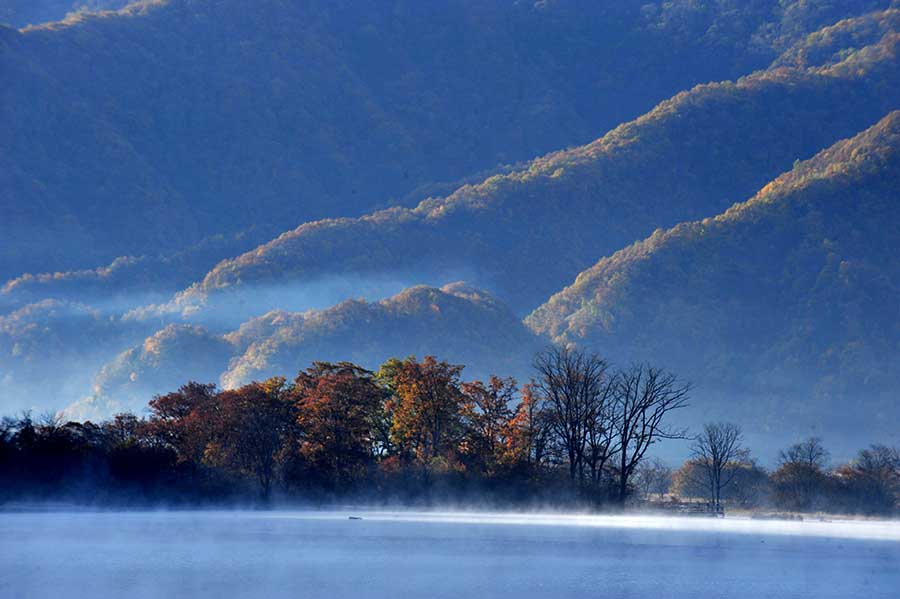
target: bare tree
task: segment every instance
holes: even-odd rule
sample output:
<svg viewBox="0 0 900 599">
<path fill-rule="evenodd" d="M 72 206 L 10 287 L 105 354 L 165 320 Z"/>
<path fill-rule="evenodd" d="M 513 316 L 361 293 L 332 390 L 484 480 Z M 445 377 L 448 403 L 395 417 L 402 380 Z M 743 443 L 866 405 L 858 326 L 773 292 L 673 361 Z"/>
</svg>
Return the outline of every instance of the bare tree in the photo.
<svg viewBox="0 0 900 599">
<path fill-rule="evenodd" d="M 779 452 L 779 465 L 798 464 L 812 469 L 823 470 L 827 466 L 830 456 L 828 450 L 823 446 L 821 438 L 817 437 L 812 437 L 795 444 L 788 448 Z"/>
<path fill-rule="evenodd" d="M 702 433 L 696 437 L 691 448 L 693 460 L 701 472 L 705 480 L 712 506 L 716 511 L 720 510 L 722 490 L 731 483 L 737 471 L 736 463 L 744 461 L 747 456 L 747 452 L 742 446 L 743 435 L 740 426 L 730 423 L 706 423 Z"/>
<path fill-rule="evenodd" d="M 680 382 L 675 375 L 660 369 L 641 364 L 637 364 L 618 373 L 616 388 L 613 398 L 613 413 L 612 424 L 614 428 L 616 448 L 619 457 L 617 469 L 618 485 L 617 491 L 619 502 L 624 503 L 628 493 L 628 483 L 633 473 L 651 445 L 663 439 L 686 439 L 686 430 L 670 427 L 663 421 L 670 412 L 687 406 L 691 384 Z"/>
<path fill-rule="evenodd" d="M 17 426 L 17 422 L 13 417 L 5 416 L 0 419 L 0 440 L 4 440 L 12 437 L 15 431 Z"/>
<path fill-rule="evenodd" d="M 879 444 L 875 444 L 864 450 L 860 451 L 857 457 L 852 463 L 852 467 L 855 474 L 867 479 L 881 489 L 886 489 L 895 494 L 900 492 L 900 449 Z"/>
<path fill-rule="evenodd" d="M 598 356 L 573 349 L 554 346 L 538 354 L 534 364 L 538 377 L 533 386 L 546 405 L 550 416 L 548 423 L 552 431 L 557 438 L 567 458 L 570 478 L 582 477 L 588 438 L 602 409 L 605 396 L 604 386 L 608 364 Z M 599 430 L 594 430 L 597 435 L 601 434 Z"/>
<path fill-rule="evenodd" d="M 673 475 L 672 468 L 667 465 L 664 461 L 657 457 L 651 459 L 642 461 L 637 468 L 635 472 L 636 485 L 641 495 L 644 499 L 648 499 L 654 495 L 663 496 L 668 492 L 672 483 Z"/>
<path fill-rule="evenodd" d="M 587 431 L 586 441 L 583 453 L 583 462 L 588 468 L 591 482 L 596 485 L 600 482 L 607 464 L 618 451 L 619 447 L 617 442 L 618 438 L 615 433 L 615 426 L 616 413 L 614 408 L 613 399 L 617 386 L 616 377 L 607 377 L 586 423 Z"/>
<path fill-rule="evenodd" d="M 43 436 L 49 439 L 55 439 L 61 432 L 64 426 L 64 420 L 60 413 L 49 411 L 45 411 L 38 417 L 38 428 Z"/>
</svg>

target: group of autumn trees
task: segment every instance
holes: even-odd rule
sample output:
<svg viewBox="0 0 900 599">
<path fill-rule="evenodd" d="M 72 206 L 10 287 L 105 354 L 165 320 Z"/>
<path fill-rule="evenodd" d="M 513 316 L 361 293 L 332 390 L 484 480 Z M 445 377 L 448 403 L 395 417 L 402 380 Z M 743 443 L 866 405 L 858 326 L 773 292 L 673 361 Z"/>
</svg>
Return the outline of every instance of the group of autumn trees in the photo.
<svg viewBox="0 0 900 599">
<path fill-rule="evenodd" d="M 339 498 L 394 503 L 479 499 L 502 504 L 621 504 L 634 495 L 662 507 L 686 505 L 671 498 L 690 498 L 717 511 L 724 504 L 744 507 L 884 513 L 895 511 L 900 493 L 900 455 L 897 450 L 873 445 L 849 465 L 827 470 L 828 453 L 815 438 L 783 451 L 778 469 L 770 475 L 758 466 L 743 445 L 740 427 L 725 423 L 709 423 L 698 436 L 671 425 L 670 414 L 686 406 L 691 387 L 667 371 L 641 364 L 615 370 L 594 354 L 555 346 L 536 355 L 532 382 L 520 388 L 513 379 L 492 376 L 488 381 L 462 382 L 462 367 L 432 357 L 387 360 L 376 373 L 348 362 L 315 362 L 291 381 L 278 377 L 227 390 L 193 382 L 150 401 L 147 415 L 120 414 L 101 424 L 67 422 L 48 415 L 35 422 L 29 415 L 0 422 L 0 499 L 61 499 L 179 503 L 279 497 L 326 501 Z M 648 454 L 649 448 L 662 439 L 691 439 L 692 458 L 676 473 Z"/>
<path fill-rule="evenodd" d="M 868 514 L 895 514 L 900 506 L 900 449 L 876 444 L 860 451 L 852 461 L 832 467 L 830 463 L 830 454 L 819 437 L 811 437 L 780 451 L 775 469 L 770 472 L 760 466 L 743 443 L 743 434 L 738 424 L 721 423 L 707 423 L 701 432 L 693 438 L 690 458 L 675 473 L 657 459 L 642 465 L 638 476 L 640 493 L 649 498 L 661 496 L 703 498 L 712 510 L 727 506 L 748 509 L 766 508 L 792 512 L 818 512 Z"/>
<path fill-rule="evenodd" d="M 537 355 L 535 379 L 520 389 L 513 379 L 492 377 L 487 381 L 462 382 L 462 367 L 432 358 L 390 359 L 375 373 L 350 363 L 315 363 L 290 381 L 278 377 L 226 390 L 194 382 L 152 400 L 145 418 L 123 413 L 101 424 L 62 422 L 49 415 L 36 424 L 29 416 L 6 420 L 0 432 L 0 470 L 8 493 L 47 495 L 91 486 L 107 493 L 128 488 L 148 497 L 191 500 L 243 493 L 262 496 L 347 497 L 405 501 L 455 497 L 469 493 L 504 501 L 624 501 L 632 488 L 632 479 L 648 448 L 659 439 L 683 435 L 666 424 L 666 414 L 686 405 L 688 388 L 673 375 L 643 364 L 614 372 L 603 360 L 591 354 L 554 348 Z"/>
</svg>

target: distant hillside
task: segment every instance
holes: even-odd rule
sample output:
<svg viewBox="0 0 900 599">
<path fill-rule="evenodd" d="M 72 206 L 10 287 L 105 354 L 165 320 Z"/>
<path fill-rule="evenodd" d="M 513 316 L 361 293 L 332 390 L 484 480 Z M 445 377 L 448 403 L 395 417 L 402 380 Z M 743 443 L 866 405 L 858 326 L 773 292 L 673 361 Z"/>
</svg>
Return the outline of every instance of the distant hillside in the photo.
<svg viewBox="0 0 900 599">
<path fill-rule="evenodd" d="M 76 14 L 65 21 L 23 30 L 0 29 L 0 70 L 5 84 L 0 92 L 0 203 L 14 208 L 0 223 L 0 277 L 97 267 L 123 255 L 137 256 L 178 250 L 210 235 L 237 233 L 252 224 L 286 229 L 315 218 L 356 215 L 380 207 L 419 200 L 435 185 L 586 141 L 652 107 L 656 102 L 696 83 L 734 77 L 769 63 L 776 53 L 766 42 L 752 43 L 755 32 L 782 18 L 772 2 L 725 16 L 718 2 L 692 20 L 652 10 L 654 3 L 559 0 L 551 2 L 482 1 L 266 0 L 146 0 L 115 14 Z M 890 2 L 863 2 L 849 14 Z M 712 22 L 733 26 L 709 30 Z"/>
<path fill-rule="evenodd" d="M 231 387 L 277 375 L 292 376 L 316 360 L 332 361 L 349 360 L 375 370 L 386 358 L 433 354 L 454 363 L 466 364 L 465 378 L 485 377 L 491 374 L 527 376 L 534 355 L 545 343 L 530 332 L 508 308 L 484 292 L 456 282 L 440 289 L 418 286 L 376 303 L 351 299 L 329 309 L 299 313 L 276 311 L 251 320 L 227 335 L 217 337 L 196 326 L 171 325 L 146 339 L 142 344 L 122 353 L 98 373 L 92 396 L 67 408 L 70 416 L 93 417 L 143 405 L 153 394 L 166 392 L 187 381 L 215 382 Z"/>
<path fill-rule="evenodd" d="M 869 13 L 857 18 L 841 20 L 833 25 L 823 28 L 808 35 L 791 46 L 773 63 L 772 67 L 786 67 L 805 68 L 826 66 L 841 61 L 852 52 L 879 42 L 886 34 L 900 30 L 900 10 L 891 9 Z"/>
<path fill-rule="evenodd" d="M 532 161 L 526 168 L 462 187 L 448 197 L 426 200 L 414 209 L 393 208 L 356 219 L 336 219 L 307 223 L 261 247 L 220 265 L 165 309 L 193 311 L 198 305 L 211 315 L 227 313 L 241 302 L 255 310 L 275 308 L 256 291 L 262 286 L 310 284 L 322 278 L 388 276 L 436 284 L 459 273 L 494 292 L 518 311 L 529 311 L 602 255 L 608 254 L 661 227 L 718 213 L 787 169 L 795 160 L 810 157 L 821 149 L 874 123 L 889 110 L 900 107 L 900 33 L 892 31 L 870 46 L 842 51 L 839 63 L 802 69 L 777 68 L 727 83 L 703 85 L 663 103 L 643 117 L 619 127 L 593 143 Z M 285 292 L 278 301 L 291 302 L 291 295 Z"/>
<path fill-rule="evenodd" d="M 24 27 L 30 25 L 36 25 L 52 21 L 62 20 L 67 14 L 82 11 L 112 10 L 121 8 L 128 4 L 139 0 L 4 0 L 0 5 L 0 25 L 4 24 L 16 27 Z"/>
<path fill-rule="evenodd" d="M 24 275 L 11 279 L 0 285 L 0 313 L 50 298 L 87 304 L 117 302 L 121 311 L 139 305 L 167 299 L 171 294 L 195 281 L 199 273 L 204 273 L 221 261 L 222 255 L 249 250 L 270 239 L 279 230 L 273 227 L 253 226 L 239 233 L 206 237 L 178 250 L 138 256 L 125 256 L 117 258 L 108 264 L 94 268 Z"/>
<path fill-rule="evenodd" d="M 543 344 L 529 332 L 507 307 L 482 291 L 458 284 L 451 284 L 438 289 L 421 286 L 412 288 L 385 300 L 370 303 L 351 299 L 325 311 L 315 311 L 292 317 L 279 312 L 267 315 L 260 319 L 273 328 L 270 333 L 248 345 L 239 358 L 233 361 L 222 381 L 227 385 L 234 386 L 275 373 L 296 370 L 298 366 L 315 359 L 332 360 L 346 359 L 373 368 L 391 356 L 435 354 L 450 361 L 469 365 L 465 375 L 485 377 L 492 374 L 524 376 L 528 371 L 534 354 Z M 245 339 L 246 328 L 259 326 L 258 322 L 252 321 L 226 339 Z"/>
<path fill-rule="evenodd" d="M 706 408 L 739 420 L 751 414 L 757 426 L 797 429 L 806 425 L 850 435 L 863 430 L 893 435 L 898 416 L 897 391 L 900 386 L 900 208 L 900 112 L 893 112 L 872 128 L 821 153 L 765 186 L 757 195 L 718 216 L 663 230 L 600 261 L 528 317 L 526 324 L 560 342 L 591 346 L 621 361 L 643 358 L 665 363 L 694 378 L 705 396 L 720 394 L 719 402 Z"/>
<path fill-rule="evenodd" d="M 154 395 L 172 390 L 189 381 L 216 382 L 223 368 L 233 352 L 232 346 L 222 338 L 211 334 L 202 328 L 188 325 L 170 325 L 147 338 L 139 345 L 122 352 L 96 373 L 92 390 L 67 408 L 67 416 L 80 419 L 94 419 L 129 410 L 139 412 Z"/>
<path fill-rule="evenodd" d="M 92 374 L 96 368 L 130 343 L 135 327 L 124 324 L 104 310 L 78 303 L 45 300 L 0 316 L 0 406 L 5 415 L 32 408 L 37 412 L 56 408 L 89 391 Z"/>
</svg>

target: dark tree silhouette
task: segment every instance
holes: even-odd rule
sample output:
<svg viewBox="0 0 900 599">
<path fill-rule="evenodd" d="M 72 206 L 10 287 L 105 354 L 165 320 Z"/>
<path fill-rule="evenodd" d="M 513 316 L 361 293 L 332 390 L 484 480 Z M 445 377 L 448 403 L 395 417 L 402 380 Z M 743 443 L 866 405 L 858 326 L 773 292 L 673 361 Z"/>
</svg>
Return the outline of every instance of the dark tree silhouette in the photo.
<svg viewBox="0 0 900 599">
<path fill-rule="evenodd" d="M 722 502 L 722 492 L 732 481 L 738 471 L 737 462 L 744 461 L 747 456 L 747 452 L 742 446 L 743 435 L 740 427 L 735 423 L 705 423 L 702 433 L 695 438 L 691 447 L 692 459 L 697 468 L 701 471 L 712 507 L 716 512 L 720 511 Z"/>
<path fill-rule="evenodd" d="M 614 413 L 613 423 L 618 451 L 617 481 L 617 497 L 623 505 L 627 497 L 630 478 L 652 445 L 662 439 L 684 439 L 687 431 L 669 426 L 665 421 L 667 415 L 673 411 L 686 407 L 691 386 L 687 383 L 681 383 L 675 375 L 647 365 L 637 364 L 618 373 L 613 409 Z"/>
<path fill-rule="evenodd" d="M 570 480 L 574 480 L 581 475 L 589 436 L 592 430 L 599 435 L 597 421 L 602 416 L 606 394 L 605 386 L 608 364 L 596 355 L 569 348 L 561 348 L 553 346 L 537 355 L 534 365 L 537 376 L 534 389 L 542 397 L 549 413 L 549 423 L 566 456 Z"/>
</svg>

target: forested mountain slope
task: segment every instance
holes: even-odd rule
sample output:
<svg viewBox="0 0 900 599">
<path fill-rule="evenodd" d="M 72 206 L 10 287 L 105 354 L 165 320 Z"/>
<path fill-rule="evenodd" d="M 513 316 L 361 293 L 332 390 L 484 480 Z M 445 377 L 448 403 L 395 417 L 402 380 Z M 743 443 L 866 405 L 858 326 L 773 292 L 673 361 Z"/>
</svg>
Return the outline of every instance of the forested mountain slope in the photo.
<svg viewBox="0 0 900 599">
<path fill-rule="evenodd" d="M 255 300 L 259 286 L 297 282 L 309 284 L 325 276 L 392 276 L 434 283 L 459 273 L 496 293 L 516 310 L 530 310 L 596 260 L 661 227 L 714 214 L 754 192 L 793 163 L 872 124 L 900 103 L 900 34 L 891 30 L 874 44 L 858 49 L 846 48 L 837 63 L 803 69 L 777 68 L 731 82 L 703 85 L 663 103 L 643 117 L 619 127 L 593 143 L 532 161 L 526 168 L 463 187 L 447 197 L 426 200 L 413 209 L 395 208 L 355 219 L 334 219 L 305 224 L 261 247 L 217 266 L 196 286 L 183 293 L 166 309 L 177 310 L 205 305 L 208 313 L 215 314 L 218 306 L 235 304 L 234 295 L 256 310 L 272 308 Z"/>
<path fill-rule="evenodd" d="M 726 20 L 719 5 L 687 19 L 652 10 L 653 3 L 565 0 L 538 2 L 452 0 L 444 2 L 350 0 L 344 1 L 144 0 L 118 13 L 86 14 L 22 31 L 0 29 L 0 68 L 5 84 L 0 92 L 0 174 L 0 203 L 12 209 L 0 223 L 0 278 L 47 271 L 94 268 L 122 255 L 150 255 L 180 249 L 210 235 L 237 232 L 253 224 L 286 230 L 313 218 L 352 215 L 422 196 L 422 189 L 591 139 L 677 91 L 703 81 L 731 78 L 769 63 L 776 51 L 757 31 L 782 17 L 770 1 Z M 886 6 L 890 2 L 864 2 L 864 7 Z M 726 23 L 731 27 L 709 30 L 713 23 Z"/>
<path fill-rule="evenodd" d="M 750 414 L 765 426 L 818 426 L 818 430 L 867 431 L 890 435 L 898 417 L 897 390 L 900 385 L 900 234 L 900 112 L 893 112 L 872 128 L 821 153 L 765 186 L 757 195 L 718 216 L 684 224 L 655 234 L 598 262 L 526 319 L 528 326 L 561 342 L 593 347 L 618 360 L 649 359 L 670 365 L 698 381 L 700 396 L 727 390 L 711 408 L 731 415 Z"/>
<path fill-rule="evenodd" d="M 83 11 L 116 10 L 136 0 L 4 0 L 0 5 L 0 25 L 4 24 L 16 27 L 21 27 L 62 20 L 68 13 Z"/>
<path fill-rule="evenodd" d="M 885 34 L 900 30 L 900 10 L 891 9 L 882 11 L 877 11 L 852 19 L 844 19 L 834 24 L 813 32 L 794 43 L 772 64 L 772 68 L 783 67 L 805 68 L 826 66 L 840 61 L 850 53 L 879 42 Z"/>
<path fill-rule="evenodd" d="M 82 390 L 82 397 L 66 408 L 69 417 L 81 419 L 97 419 L 103 415 L 129 411 L 139 412 L 154 395 L 168 392 L 189 381 L 216 383 L 235 350 L 223 337 L 212 334 L 203 328 L 189 325 L 169 325 L 146 338 L 139 344 L 124 350 L 93 374 L 92 386 Z"/>
<path fill-rule="evenodd" d="M 440 289 L 418 286 L 376 303 L 350 299 L 329 309 L 294 313 L 277 310 L 246 322 L 238 329 L 221 337 L 190 325 L 171 325 L 147 338 L 143 343 L 122 353 L 98 373 L 91 396 L 69 407 L 70 415 L 89 418 L 144 404 L 150 396 L 171 390 L 189 380 L 216 382 L 228 388 L 278 375 L 291 377 L 314 361 L 350 361 L 374 369 L 391 357 L 434 354 L 452 362 L 467 365 L 465 376 L 487 378 L 490 374 L 528 376 L 532 357 L 546 342 L 531 333 L 507 307 L 484 292 L 458 282 Z"/>
<path fill-rule="evenodd" d="M 370 303 L 351 299 L 327 310 L 314 311 L 291 318 L 279 312 L 261 318 L 274 330 L 247 343 L 247 332 L 260 325 L 253 320 L 228 338 L 247 346 L 241 356 L 231 364 L 223 380 L 226 385 L 233 386 L 284 371 L 293 371 L 300 365 L 315 359 L 332 360 L 346 359 L 373 368 L 391 356 L 435 354 L 450 361 L 468 365 L 467 376 L 510 375 L 525 376 L 535 353 L 543 345 L 506 306 L 488 294 L 457 282 L 438 289 L 423 286 L 413 287 L 382 301 Z"/>
</svg>

